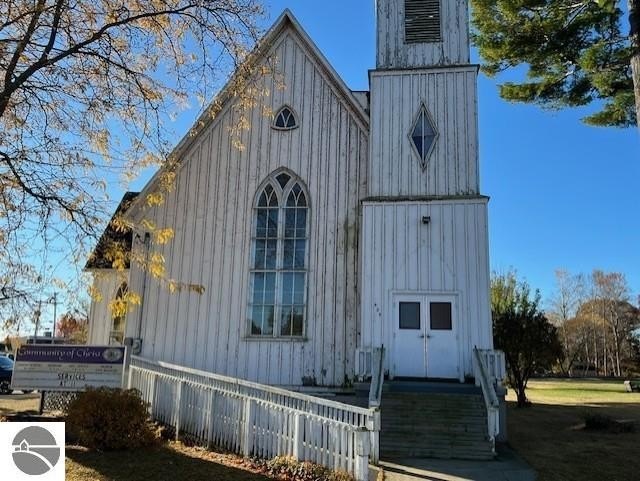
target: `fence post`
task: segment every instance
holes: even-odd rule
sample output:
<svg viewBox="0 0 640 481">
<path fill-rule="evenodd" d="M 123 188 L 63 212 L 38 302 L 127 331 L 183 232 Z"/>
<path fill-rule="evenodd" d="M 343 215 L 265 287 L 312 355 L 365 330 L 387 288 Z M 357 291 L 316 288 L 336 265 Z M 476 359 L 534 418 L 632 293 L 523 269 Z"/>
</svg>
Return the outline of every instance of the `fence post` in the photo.
<svg viewBox="0 0 640 481">
<path fill-rule="evenodd" d="M 179 441 L 180 424 L 181 410 L 181 403 L 183 387 L 184 381 L 179 381 L 177 388 L 177 392 L 175 404 L 175 412 L 176 410 L 175 417 L 176 421 L 175 424 L 175 441 Z"/>
<path fill-rule="evenodd" d="M 157 374 L 153 373 L 151 375 L 151 381 L 150 386 L 148 404 L 149 402 L 149 409 L 152 419 L 155 419 L 155 396 L 156 392 Z"/>
<path fill-rule="evenodd" d="M 253 413 L 255 409 L 255 401 L 251 399 L 244 399 L 244 428 L 242 440 L 242 449 L 243 455 L 246 459 L 252 454 L 252 450 L 253 426 Z"/>
<path fill-rule="evenodd" d="M 215 392 L 213 388 L 209 392 L 209 408 L 208 431 L 207 440 L 208 444 L 207 447 L 211 447 L 215 439 L 214 430 L 215 415 L 214 411 L 215 407 Z"/>
<path fill-rule="evenodd" d="M 358 428 L 356 431 L 356 448 L 355 471 L 355 477 L 356 481 L 368 481 L 369 460 L 370 448 L 370 438 L 369 433 L 366 428 Z"/>
<path fill-rule="evenodd" d="M 294 418 L 294 428 L 293 451 L 293 458 L 297 461 L 302 461 L 304 457 L 304 419 L 303 415 L 299 413 L 295 413 Z"/>
<path fill-rule="evenodd" d="M 128 369 L 127 378 L 127 389 L 132 389 L 133 381 L 132 377 L 133 373 L 133 371 L 130 364 L 125 368 Z"/>
<path fill-rule="evenodd" d="M 126 389 L 132 389 L 132 380 L 131 357 L 131 352 L 129 347 L 125 346 L 124 358 L 123 363 L 123 369 L 121 381 L 121 387 L 125 388 L 125 379 L 126 381 Z"/>
<path fill-rule="evenodd" d="M 371 460 L 372 464 L 377 465 L 379 461 L 379 447 L 380 441 L 381 419 L 381 413 L 379 409 L 375 409 L 377 410 L 373 413 L 373 424 L 370 435 L 371 441 Z"/>
</svg>

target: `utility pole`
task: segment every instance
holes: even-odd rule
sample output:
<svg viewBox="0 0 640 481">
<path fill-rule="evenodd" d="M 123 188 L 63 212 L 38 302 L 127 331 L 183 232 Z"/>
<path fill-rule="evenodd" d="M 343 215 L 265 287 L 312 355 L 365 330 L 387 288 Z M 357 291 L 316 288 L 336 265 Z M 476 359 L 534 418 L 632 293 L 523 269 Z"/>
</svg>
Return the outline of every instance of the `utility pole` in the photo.
<svg viewBox="0 0 640 481">
<path fill-rule="evenodd" d="M 36 343 L 37 338 L 38 334 L 39 324 L 40 323 L 41 307 L 42 302 L 40 299 L 38 302 L 38 308 L 35 313 L 35 326 L 34 339 L 34 343 Z"/>
<path fill-rule="evenodd" d="M 57 292 L 54 292 L 54 293 L 51 299 L 50 297 L 49 303 L 53 303 L 54 308 L 53 315 L 52 339 L 51 344 L 55 343 L 56 328 L 57 310 Z"/>
</svg>

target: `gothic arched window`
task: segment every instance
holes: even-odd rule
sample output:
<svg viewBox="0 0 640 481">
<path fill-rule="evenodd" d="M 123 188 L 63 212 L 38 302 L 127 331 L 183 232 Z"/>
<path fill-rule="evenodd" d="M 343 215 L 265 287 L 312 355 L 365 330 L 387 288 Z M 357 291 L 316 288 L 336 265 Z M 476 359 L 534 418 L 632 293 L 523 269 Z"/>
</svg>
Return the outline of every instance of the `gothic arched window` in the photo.
<svg viewBox="0 0 640 481">
<path fill-rule="evenodd" d="M 123 282 L 119 287 L 112 305 L 112 324 L 109 339 L 110 344 L 122 344 L 124 340 L 125 326 L 127 307 L 127 300 L 128 286 L 126 282 Z"/>
<path fill-rule="evenodd" d="M 308 232 L 308 197 L 301 181 L 292 174 L 284 171 L 271 175 L 259 192 L 255 208 L 255 223 L 253 233 L 253 249 L 251 279 L 251 294 L 248 315 L 250 325 L 249 335 L 259 337 L 303 337 L 306 309 L 306 295 Z"/>
<path fill-rule="evenodd" d="M 298 126 L 298 122 L 295 114 L 292 108 L 285 105 L 278 111 L 274 118 L 273 128 L 280 130 L 290 130 L 294 129 Z"/>
</svg>

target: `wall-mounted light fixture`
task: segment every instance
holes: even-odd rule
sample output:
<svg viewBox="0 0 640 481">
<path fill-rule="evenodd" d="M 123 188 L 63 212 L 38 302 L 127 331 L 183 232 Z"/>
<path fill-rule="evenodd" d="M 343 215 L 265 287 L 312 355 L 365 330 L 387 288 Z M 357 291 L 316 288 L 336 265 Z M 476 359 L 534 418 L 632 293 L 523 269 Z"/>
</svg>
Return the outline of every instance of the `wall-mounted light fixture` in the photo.
<svg viewBox="0 0 640 481">
<path fill-rule="evenodd" d="M 422 224 L 427 225 L 431 223 L 431 217 L 429 216 L 423 216 L 422 219 Z"/>
</svg>

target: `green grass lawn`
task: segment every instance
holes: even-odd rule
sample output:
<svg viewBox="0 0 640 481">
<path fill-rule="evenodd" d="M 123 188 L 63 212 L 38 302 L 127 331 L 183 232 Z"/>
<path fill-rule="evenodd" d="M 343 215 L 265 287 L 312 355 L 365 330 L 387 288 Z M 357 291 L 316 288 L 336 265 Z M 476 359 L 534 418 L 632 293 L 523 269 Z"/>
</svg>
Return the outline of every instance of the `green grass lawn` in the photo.
<svg viewBox="0 0 640 481">
<path fill-rule="evenodd" d="M 0 395 L 0 416 L 5 416 L 19 413 L 28 414 L 37 414 L 39 408 L 40 394 L 34 393 L 29 394 L 22 394 Z"/>
<path fill-rule="evenodd" d="M 514 393 L 510 389 L 508 421 L 509 442 L 540 474 L 539 481 L 629 481 L 640 480 L 640 393 L 626 393 L 622 382 L 579 380 L 531 380 L 527 395 L 534 406 L 519 410 L 515 405 Z M 636 433 L 616 433 L 584 431 L 584 417 L 585 413 L 596 413 L 605 415 L 617 420 L 629 420 L 636 422 Z"/>
</svg>

